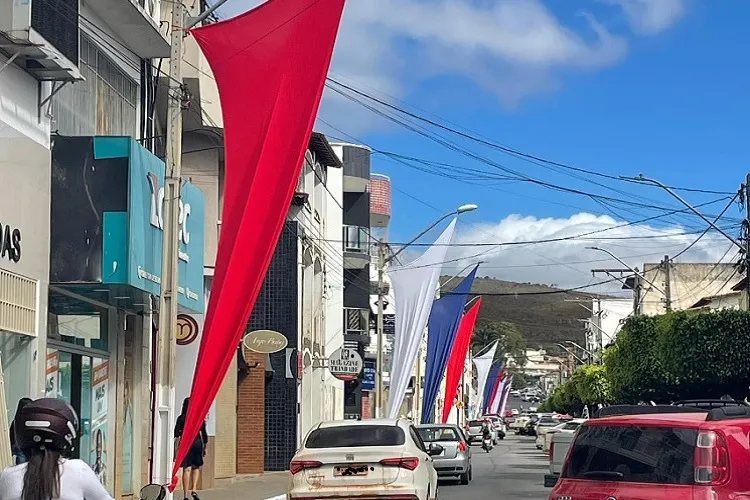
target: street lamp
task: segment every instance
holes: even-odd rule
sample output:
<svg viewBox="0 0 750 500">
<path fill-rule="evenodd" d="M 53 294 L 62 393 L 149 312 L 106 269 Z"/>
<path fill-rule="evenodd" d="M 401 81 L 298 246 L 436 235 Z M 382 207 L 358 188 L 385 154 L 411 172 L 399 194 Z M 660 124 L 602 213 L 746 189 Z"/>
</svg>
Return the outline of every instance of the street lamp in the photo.
<svg viewBox="0 0 750 500">
<path fill-rule="evenodd" d="M 648 283 L 667 298 L 667 295 L 661 288 L 656 285 L 645 276 L 645 274 L 630 266 L 610 251 L 596 246 L 590 246 L 586 249 L 603 252 L 607 254 L 624 266 L 627 269 L 634 273 L 636 280 L 636 295 L 635 300 L 637 305 L 634 308 L 634 313 L 639 315 L 640 303 L 640 279 Z"/>
<path fill-rule="evenodd" d="M 408 242 L 395 252 L 390 255 L 386 255 L 387 244 L 381 240 L 377 241 L 378 257 L 378 276 L 377 291 L 378 297 L 377 308 L 377 325 L 376 390 L 375 398 L 376 416 L 381 417 L 383 413 L 383 395 L 384 391 L 383 382 L 383 366 L 384 344 L 383 340 L 384 322 L 384 282 L 385 266 L 392 261 L 402 252 L 417 241 L 423 236 L 446 219 L 453 216 L 476 210 L 479 206 L 475 204 L 465 204 L 460 206 L 455 210 L 444 215 L 431 224 L 414 238 Z"/>
</svg>

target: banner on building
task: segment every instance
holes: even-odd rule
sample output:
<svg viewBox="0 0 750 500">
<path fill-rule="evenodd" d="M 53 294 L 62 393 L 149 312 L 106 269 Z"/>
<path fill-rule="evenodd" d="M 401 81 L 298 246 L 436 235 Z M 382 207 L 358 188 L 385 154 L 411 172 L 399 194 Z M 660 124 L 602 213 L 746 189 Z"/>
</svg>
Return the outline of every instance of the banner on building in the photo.
<svg viewBox="0 0 750 500">
<path fill-rule="evenodd" d="M 393 288 L 395 303 L 396 325 L 394 340 L 390 387 L 387 418 L 397 418 L 411 378 L 420 344 L 423 338 L 437 289 L 440 274 L 447 250 L 455 229 L 457 220 L 455 217 L 438 238 L 421 256 L 406 266 L 392 268 L 389 272 Z"/>
<path fill-rule="evenodd" d="M 478 266 L 478 264 L 451 292 L 434 301 L 429 315 L 428 324 L 427 354 L 426 358 L 425 379 L 423 391 L 423 409 L 421 417 L 421 424 L 433 423 L 435 403 L 455 340 L 468 295 L 471 289 Z"/>
<path fill-rule="evenodd" d="M 280 235 L 299 176 L 321 99 L 344 6 L 344 0 L 277 0 L 265 3 L 236 17 L 194 28 L 191 32 L 205 56 L 214 74 L 221 102 L 224 127 L 225 181 L 222 223 L 213 283 L 194 375 L 189 409 L 173 469 L 170 491 L 176 488 L 178 470 L 202 424 L 217 393 L 236 350 L 258 296 Z"/>
</svg>

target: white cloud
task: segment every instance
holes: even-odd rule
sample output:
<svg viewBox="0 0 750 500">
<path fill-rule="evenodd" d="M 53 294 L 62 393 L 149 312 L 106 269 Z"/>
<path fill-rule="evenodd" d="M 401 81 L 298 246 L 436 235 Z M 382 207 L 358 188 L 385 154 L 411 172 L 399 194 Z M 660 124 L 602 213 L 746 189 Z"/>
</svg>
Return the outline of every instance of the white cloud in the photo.
<svg viewBox="0 0 750 500">
<path fill-rule="evenodd" d="M 663 31 L 669 28 L 681 18 L 685 11 L 685 0 L 606 0 L 607 2 L 621 7 L 627 17 L 629 22 L 636 31 L 645 34 L 655 34 Z"/>
<path fill-rule="evenodd" d="M 606 276 L 592 277 L 590 270 L 594 268 L 623 268 L 621 264 L 604 253 L 585 248 L 595 246 L 607 249 L 622 259 L 631 267 L 643 268 L 644 263 L 660 262 L 665 255 L 674 255 L 696 240 L 697 234 L 683 234 L 689 231 L 680 226 L 660 227 L 637 225 L 615 228 L 626 223 L 608 216 L 579 213 L 566 218 L 538 218 L 531 216 L 511 215 L 496 223 L 483 223 L 472 225 L 461 224 L 453 243 L 480 243 L 515 242 L 564 238 L 609 228 L 614 228 L 585 238 L 539 244 L 497 247 L 487 246 L 454 247 L 450 251 L 449 259 L 465 259 L 451 265 L 456 272 L 473 262 L 482 261 L 479 276 L 490 276 L 510 281 L 538 283 L 570 288 L 606 280 Z M 709 233 L 690 250 L 678 258 L 676 262 L 716 262 L 724 256 L 727 263 L 735 254 L 731 244 L 722 236 Z M 618 290 L 618 286 L 591 288 L 591 292 L 610 292 Z M 628 239 L 643 236 L 648 238 Z"/>
<path fill-rule="evenodd" d="M 419 82 L 438 76 L 446 75 L 463 77 L 492 92 L 507 106 L 514 106 L 530 95 L 553 91 L 560 86 L 560 71 L 567 70 L 589 71 L 613 65 L 627 55 L 628 41 L 624 34 L 615 34 L 588 12 L 579 13 L 582 24 L 566 24 L 540 0 L 348 0 L 332 66 L 332 76 L 379 97 L 407 98 Z M 591 0 L 592 7 L 603 2 L 617 6 L 618 15 L 624 15 L 639 32 L 652 33 L 666 28 L 681 15 L 684 0 Z M 384 124 L 370 112 L 328 91 L 320 115 L 337 123 L 353 134 Z M 233 0 L 224 14 L 232 14 L 260 4 L 262 0 Z"/>
</svg>

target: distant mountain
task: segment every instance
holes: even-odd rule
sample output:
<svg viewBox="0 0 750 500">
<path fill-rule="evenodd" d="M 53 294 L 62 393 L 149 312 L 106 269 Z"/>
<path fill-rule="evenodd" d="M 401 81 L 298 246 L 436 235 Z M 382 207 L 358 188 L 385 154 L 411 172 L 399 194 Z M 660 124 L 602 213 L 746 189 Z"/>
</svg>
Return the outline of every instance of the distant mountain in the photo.
<svg viewBox="0 0 750 500">
<path fill-rule="evenodd" d="M 570 340 L 585 346 L 585 325 L 579 319 L 589 319 L 592 315 L 583 306 L 591 310 L 592 300 L 597 295 L 575 292 L 562 292 L 558 289 L 546 285 L 510 282 L 487 277 L 475 279 L 472 289 L 472 294 L 483 294 L 483 303 L 480 312 L 480 319 L 506 321 L 515 324 L 522 333 L 528 346 L 533 348 L 544 347 L 554 351 L 559 351 L 555 344 Z M 518 294 L 516 295 L 491 295 L 493 294 Z"/>
</svg>

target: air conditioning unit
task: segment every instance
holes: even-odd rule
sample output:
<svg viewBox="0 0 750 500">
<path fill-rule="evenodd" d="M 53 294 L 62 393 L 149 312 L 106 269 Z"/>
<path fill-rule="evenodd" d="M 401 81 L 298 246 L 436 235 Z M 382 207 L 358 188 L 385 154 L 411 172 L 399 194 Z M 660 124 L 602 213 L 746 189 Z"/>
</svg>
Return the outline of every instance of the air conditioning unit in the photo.
<svg viewBox="0 0 750 500">
<path fill-rule="evenodd" d="M 41 81 L 69 82 L 83 79 L 78 68 L 80 32 L 78 0 L 28 0 L 24 1 L 0 0 L 0 49 L 12 62 L 17 64 Z"/>
</svg>

